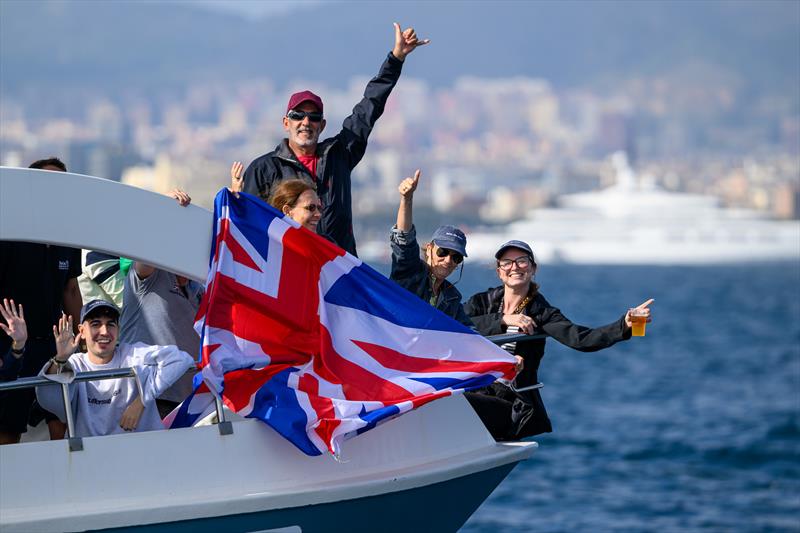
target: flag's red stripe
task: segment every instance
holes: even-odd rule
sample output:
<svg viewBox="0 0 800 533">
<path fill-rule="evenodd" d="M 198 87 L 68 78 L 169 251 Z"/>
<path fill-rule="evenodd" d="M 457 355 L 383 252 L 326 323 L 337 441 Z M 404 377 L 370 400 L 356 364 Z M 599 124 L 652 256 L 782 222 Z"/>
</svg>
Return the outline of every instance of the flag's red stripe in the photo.
<svg viewBox="0 0 800 533">
<path fill-rule="evenodd" d="M 227 372 L 225 375 L 225 388 L 223 392 L 223 398 L 228 406 L 237 413 L 249 404 L 251 397 L 268 381 L 276 374 L 286 369 L 290 365 L 270 365 L 261 369 L 243 369 Z"/>
<path fill-rule="evenodd" d="M 462 372 L 467 372 L 479 374 L 485 374 L 491 372 L 511 373 L 513 378 L 514 367 L 513 363 L 499 361 L 489 362 L 468 362 L 416 357 L 404 354 L 386 347 L 362 341 L 353 340 L 354 343 L 365 351 L 384 367 L 402 372 L 417 373 Z"/>
<path fill-rule="evenodd" d="M 301 324 L 283 315 L 283 310 L 279 301 L 250 288 L 239 284 L 233 279 L 218 273 L 215 279 L 214 305 L 209 308 L 209 312 L 206 316 L 206 326 L 229 331 L 235 336 L 258 344 L 264 353 L 268 354 L 272 362 L 299 365 L 305 364 L 319 347 L 318 337 L 319 321 L 307 321 Z"/>
<path fill-rule="evenodd" d="M 247 267 L 262 273 L 262 271 L 256 264 L 249 254 L 239 243 L 230 231 L 230 223 L 229 219 L 225 218 L 220 220 L 220 225 L 219 234 L 221 238 L 217 240 L 217 254 L 219 257 L 220 244 L 223 240 L 235 261 Z"/>
<path fill-rule="evenodd" d="M 452 395 L 452 391 L 448 390 L 444 390 L 418 396 L 412 399 L 413 408 L 415 409 L 432 401 L 446 396 Z"/>
<path fill-rule="evenodd" d="M 337 419 L 333 404 L 330 398 L 320 396 L 319 391 L 319 382 L 313 375 L 305 374 L 300 377 L 298 385 L 298 389 L 306 393 L 312 408 L 316 414 L 317 420 L 315 431 L 325 443 L 327 443 L 330 451 L 334 454 L 334 450 L 330 448 L 335 429 L 341 424 L 341 420 Z"/>
<path fill-rule="evenodd" d="M 368 371 L 362 367 L 340 356 L 335 350 L 328 330 L 323 326 L 321 330 L 321 350 L 319 356 L 314 359 L 314 371 L 322 378 L 332 383 L 341 385 L 346 399 L 356 401 L 377 401 L 391 403 L 409 400 L 414 396 L 413 392 L 407 390 Z"/>
</svg>

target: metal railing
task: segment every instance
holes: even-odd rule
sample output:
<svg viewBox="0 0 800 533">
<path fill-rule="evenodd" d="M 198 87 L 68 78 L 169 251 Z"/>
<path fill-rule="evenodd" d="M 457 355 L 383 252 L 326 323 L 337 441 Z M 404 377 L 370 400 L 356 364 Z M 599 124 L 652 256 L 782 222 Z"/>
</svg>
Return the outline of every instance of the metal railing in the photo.
<svg viewBox="0 0 800 533">
<path fill-rule="evenodd" d="M 136 377 L 133 368 L 114 369 L 83 372 L 77 372 L 69 383 L 60 383 L 41 376 L 25 377 L 19 378 L 13 381 L 0 382 L 0 392 L 42 386 L 61 386 L 67 429 L 67 438 L 71 452 L 83 450 L 82 438 L 75 435 L 75 427 L 69 394 L 69 386 L 75 382 L 96 381 Z M 500 345 L 511 342 L 515 342 L 542 339 L 546 338 L 546 334 L 531 335 L 515 333 L 490 336 L 485 337 L 495 344 Z M 226 420 L 221 398 L 215 394 L 215 406 L 218 430 L 221 435 L 233 434 L 232 422 Z M 515 392 L 521 392 L 541 388 L 544 384 L 538 383 L 533 385 L 521 388 L 515 388 L 512 383 L 508 386 Z"/>
<path fill-rule="evenodd" d="M 72 380 L 68 383 L 56 382 L 45 377 L 37 376 L 19 378 L 13 381 L 0 382 L 0 392 L 42 386 L 61 386 L 67 429 L 67 437 L 70 451 L 79 451 L 83 449 L 82 438 L 75 435 L 75 426 L 69 394 L 69 386 L 77 382 L 99 381 L 111 379 L 132 378 L 136 377 L 134 370 L 130 368 L 113 369 L 83 372 L 76 372 Z M 221 435 L 233 434 L 232 422 L 226 420 L 221 399 L 217 395 L 215 403 L 218 429 Z"/>
<path fill-rule="evenodd" d="M 498 346 L 508 343 L 524 341 L 545 339 L 548 336 L 544 334 L 532 334 L 534 335 L 515 333 L 507 333 L 485 337 Z M 518 393 L 529 391 L 542 388 L 544 386 L 541 382 L 527 386 L 518 388 L 512 382 L 507 385 L 513 392 Z"/>
</svg>

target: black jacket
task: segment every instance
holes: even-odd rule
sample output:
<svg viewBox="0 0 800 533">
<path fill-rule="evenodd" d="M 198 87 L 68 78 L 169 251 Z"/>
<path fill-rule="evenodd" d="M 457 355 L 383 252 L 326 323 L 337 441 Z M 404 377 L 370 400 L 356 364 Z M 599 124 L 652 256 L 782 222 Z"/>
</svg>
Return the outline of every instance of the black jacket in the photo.
<svg viewBox="0 0 800 533">
<path fill-rule="evenodd" d="M 368 138 L 376 121 L 382 114 L 387 100 L 401 73 L 402 62 L 389 53 L 377 76 L 368 83 L 362 100 L 355 106 L 351 115 L 344 120 L 341 131 L 335 136 L 319 142 L 317 146 L 317 175 L 316 180 L 290 150 L 287 138 L 273 151 L 254 160 L 244 172 L 243 191 L 268 201 L 274 183 L 283 179 L 300 178 L 315 181 L 318 194 L 324 206 L 322 217 L 318 226 L 318 233 L 325 235 L 351 254 L 357 255 L 356 245 L 353 233 L 351 190 L 351 172 L 365 154 Z"/>
<path fill-rule="evenodd" d="M 390 278 L 402 287 L 413 293 L 428 303 L 433 295 L 428 268 L 420 256 L 420 249 L 416 239 L 416 231 L 413 225 L 409 232 L 404 232 L 393 227 L 390 237 L 392 252 L 392 264 Z M 461 303 L 462 295 L 448 280 L 443 280 L 436 302 L 436 308 L 470 328 L 474 328 L 473 323 L 466 314 Z"/>
<path fill-rule="evenodd" d="M 546 334 L 562 344 L 583 352 L 591 352 L 600 350 L 631 337 L 631 331 L 625 327 L 624 315 L 613 323 L 597 328 L 590 328 L 573 323 L 546 300 L 542 294 L 537 292 L 524 309 L 524 313 L 533 319 L 536 325 L 534 334 Z M 538 390 L 529 391 L 517 394 L 497 383 L 484 392 L 494 395 L 501 396 L 514 403 L 512 414 L 514 429 L 507 439 L 518 439 L 528 436 L 553 431 Z M 506 326 L 502 325 L 502 306 L 504 287 L 500 286 L 472 296 L 464 306 L 466 312 L 472 319 L 479 332 L 485 336 L 506 333 Z M 546 339 L 517 342 L 515 353 L 524 358 L 524 368 L 515 381 L 515 387 L 521 388 L 538 382 L 538 368 L 544 353 Z"/>
</svg>

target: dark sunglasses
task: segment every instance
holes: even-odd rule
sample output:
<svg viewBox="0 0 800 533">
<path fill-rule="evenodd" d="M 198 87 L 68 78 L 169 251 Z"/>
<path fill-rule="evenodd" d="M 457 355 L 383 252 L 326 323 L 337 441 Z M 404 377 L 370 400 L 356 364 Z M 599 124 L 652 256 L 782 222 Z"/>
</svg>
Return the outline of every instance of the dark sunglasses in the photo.
<svg viewBox="0 0 800 533">
<path fill-rule="evenodd" d="M 313 214 L 317 212 L 318 211 L 322 212 L 322 206 L 317 204 L 309 204 L 301 207 Z"/>
<path fill-rule="evenodd" d="M 309 122 L 320 122 L 323 118 L 323 113 L 319 112 L 310 112 L 291 110 L 286 114 L 287 118 L 297 121 L 301 121 L 308 116 Z"/>
<path fill-rule="evenodd" d="M 436 251 L 436 255 L 441 258 L 443 258 L 450 255 L 452 261 L 457 265 L 463 262 L 464 258 L 460 253 L 440 247 Z"/>
</svg>

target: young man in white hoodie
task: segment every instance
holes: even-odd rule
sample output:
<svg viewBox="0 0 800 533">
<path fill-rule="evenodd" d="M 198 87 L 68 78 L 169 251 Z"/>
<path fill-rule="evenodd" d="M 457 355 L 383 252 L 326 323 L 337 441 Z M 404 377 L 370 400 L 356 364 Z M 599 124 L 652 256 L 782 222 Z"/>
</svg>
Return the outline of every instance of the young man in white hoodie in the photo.
<svg viewBox="0 0 800 533">
<path fill-rule="evenodd" d="M 129 367 L 134 369 L 136 377 L 74 383 L 70 387 L 70 400 L 75 422 L 75 436 L 81 437 L 114 434 L 126 431 L 149 431 L 163 428 L 154 400 L 180 378 L 194 363 L 193 358 L 175 346 L 152 346 L 141 343 L 117 345 L 120 311 L 112 304 L 102 300 L 93 300 L 82 307 L 78 335 L 72 335 L 72 317 L 62 315 L 58 325 L 53 327 L 57 353 L 42 368 L 40 376 L 77 372 L 104 370 Z M 39 404 L 64 420 L 65 415 L 60 386 L 39 386 L 36 392 Z M 85 339 L 87 353 L 74 353 L 81 339 Z"/>
</svg>

